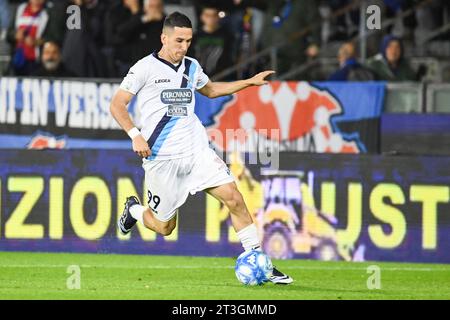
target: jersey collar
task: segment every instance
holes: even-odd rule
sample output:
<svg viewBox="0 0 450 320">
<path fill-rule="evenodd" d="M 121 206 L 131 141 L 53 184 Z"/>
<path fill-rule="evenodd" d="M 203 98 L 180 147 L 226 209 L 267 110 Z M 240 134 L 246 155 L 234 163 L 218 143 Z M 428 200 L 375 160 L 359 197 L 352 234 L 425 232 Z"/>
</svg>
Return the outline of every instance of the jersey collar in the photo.
<svg viewBox="0 0 450 320">
<path fill-rule="evenodd" d="M 176 66 L 168 61 L 160 57 L 159 56 L 156 50 L 152 54 L 154 57 L 163 63 L 167 65 L 171 68 L 176 72 L 178 72 L 179 67 L 183 64 L 183 61 L 182 61 Z M 183 59 L 184 61 L 184 58 Z"/>
</svg>

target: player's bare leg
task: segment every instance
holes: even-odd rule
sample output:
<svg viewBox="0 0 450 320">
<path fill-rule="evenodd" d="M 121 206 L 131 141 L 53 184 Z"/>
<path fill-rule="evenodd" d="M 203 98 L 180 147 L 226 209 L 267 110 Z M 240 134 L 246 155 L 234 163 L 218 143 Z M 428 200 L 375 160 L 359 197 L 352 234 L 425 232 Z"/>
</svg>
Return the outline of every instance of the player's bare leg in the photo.
<svg viewBox="0 0 450 320">
<path fill-rule="evenodd" d="M 153 213 L 150 208 L 140 205 L 139 201 L 136 197 L 132 196 L 127 198 L 124 210 L 118 222 L 118 227 L 122 234 L 126 234 L 130 232 L 133 227 L 136 223 L 138 221 L 147 228 L 152 230 L 164 236 L 170 235 L 176 226 L 176 213 L 173 218 L 166 222 L 161 221 L 155 218 Z"/>
<path fill-rule="evenodd" d="M 236 232 L 239 232 L 245 228 L 253 224 L 253 221 L 242 196 L 238 190 L 236 184 L 233 182 L 216 187 L 205 190 L 206 192 L 210 194 L 222 203 L 230 210 L 231 216 L 232 224 Z"/>
<path fill-rule="evenodd" d="M 206 192 L 210 194 L 222 203 L 229 209 L 232 223 L 235 230 L 245 250 L 261 250 L 259 239 L 257 233 L 257 229 L 248 210 L 244 200 L 235 183 L 233 182 L 205 190 Z M 293 279 L 285 274 L 281 272 L 274 267 L 273 274 L 270 281 L 277 284 L 287 284 L 292 283 Z"/>
<path fill-rule="evenodd" d="M 176 223 L 177 215 L 176 215 L 170 220 L 166 222 L 159 221 L 159 220 L 155 218 L 153 213 L 150 208 L 148 208 L 144 211 L 143 215 L 143 219 L 144 225 L 145 227 L 154 231 L 164 236 L 170 235 L 175 228 L 176 227 Z"/>
</svg>

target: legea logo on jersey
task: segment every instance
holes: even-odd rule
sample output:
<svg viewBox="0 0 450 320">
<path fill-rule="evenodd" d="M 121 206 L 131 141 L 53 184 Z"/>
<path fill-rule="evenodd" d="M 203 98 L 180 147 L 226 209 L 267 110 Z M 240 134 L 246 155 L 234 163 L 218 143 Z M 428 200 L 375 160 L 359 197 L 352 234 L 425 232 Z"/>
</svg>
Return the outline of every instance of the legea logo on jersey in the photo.
<svg viewBox="0 0 450 320">
<path fill-rule="evenodd" d="M 155 79 L 155 84 L 164 83 L 169 83 L 171 82 L 170 79 L 157 79 L 156 81 Z"/>
<path fill-rule="evenodd" d="M 169 105 L 168 107 L 167 116 L 176 117 L 187 117 L 188 114 L 187 107 L 185 106 Z"/>
<path fill-rule="evenodd" d="M 188 104 L 192 102 L 192 97 L 193 95 L 191 90 L 182 88 L 180 89 L 167 89 L 162 91 L 160 96 L 162 103 L 167 104 Z"/>
</svg>

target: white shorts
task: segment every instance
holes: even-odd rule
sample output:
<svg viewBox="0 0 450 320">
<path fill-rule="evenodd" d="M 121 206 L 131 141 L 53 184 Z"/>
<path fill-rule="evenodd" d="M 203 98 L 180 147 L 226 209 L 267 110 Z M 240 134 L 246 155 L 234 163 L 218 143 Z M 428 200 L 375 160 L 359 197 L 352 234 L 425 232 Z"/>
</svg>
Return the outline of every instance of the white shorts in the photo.
<svg viewBox="0 0 450 320">
<path fill-rule="evenodd" d="M 213 150 L 209 148 L 205 148 L 200 152 L 190 157 L 168 160 L 158 160 L 144 161 L 143 166 L 145 173 L 145 185 L 147 189 L 148 199 L 148 204 L 157 219 L 163 222 L 171 220 L 176 214 L 179 207 L 185 203 L 189 194 L 194 194 L 199 191 L 236 181 L 227 166 Z"/>
</svg>

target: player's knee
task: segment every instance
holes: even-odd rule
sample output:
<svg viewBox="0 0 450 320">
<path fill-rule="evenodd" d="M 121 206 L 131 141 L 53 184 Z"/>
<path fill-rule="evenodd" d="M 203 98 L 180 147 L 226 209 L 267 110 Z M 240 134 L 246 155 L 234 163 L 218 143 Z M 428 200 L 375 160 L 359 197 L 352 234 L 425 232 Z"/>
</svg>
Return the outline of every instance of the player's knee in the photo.
<svg viewBox="0 0 450 320">
<path fill-rule="evenodd" d="M 159 233 L 163 236 L 169 236 L 172 232 L 172 230 L 166 228 L 162 228 Z"/>
<path fill-rule="evenodd" d="M 174 230 L 176 225 L 174 224 L 168 224 L 161 226 L 159 232 L 161 235 L 166 236 L 170 235 L 173 231 Z"/>
<path fill-rule="evenodd" d="M 232 211 L 237 209 L 243 206 L 244 202 L 242 196 L 238 190 L 236 188 L 225 201 L 226 206 Z"/>
<path fill-rule="evenodd" d="M 171 234 L 173 230 L 172 228 L 166 227 L 161 227 L 159 231 L 159 233 L 163 236 L 167 236 Z"/>
</svg>

